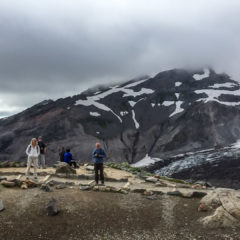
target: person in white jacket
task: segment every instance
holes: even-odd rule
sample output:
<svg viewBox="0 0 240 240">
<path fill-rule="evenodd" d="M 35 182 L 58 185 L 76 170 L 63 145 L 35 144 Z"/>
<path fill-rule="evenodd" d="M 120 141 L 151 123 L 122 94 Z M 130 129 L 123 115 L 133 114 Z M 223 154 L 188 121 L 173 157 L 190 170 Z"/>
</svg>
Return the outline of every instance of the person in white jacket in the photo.
<svg viewBox="0 0 240 240">
<path fill-rule="evenodd" d="M 26 150 L 26 153 L 28 157 L 26 173 L 26 177 L 27 181 L 29 178 L 29 174 L 30 168 L 33 162 L 34 168 L 34 179 L 37 179 L 37 172 L 38 162 L 38 158 L 40 154 L 40 149 L 37 143 L 37 142 L 36 138 L 33 138 L 28 146 Z"/>
</svg>

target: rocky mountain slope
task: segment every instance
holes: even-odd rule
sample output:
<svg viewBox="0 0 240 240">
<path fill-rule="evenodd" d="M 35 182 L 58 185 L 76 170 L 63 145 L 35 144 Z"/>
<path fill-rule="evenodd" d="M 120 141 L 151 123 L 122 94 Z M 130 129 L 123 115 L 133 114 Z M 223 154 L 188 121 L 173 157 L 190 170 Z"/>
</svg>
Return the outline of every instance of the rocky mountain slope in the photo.
<svg viewBox="0 0 240 240">
<path fill-rule="evenodd" d="M 78 95 L 54 101 L 46 100 L 14 116 L 0 120 L 0 160 L 26 160 L 25 149 L 31 138 L 42 135 L 48 146 L 48 164 L 56 161 L 58 157 L 58 149 L 62 146 L 70 146 L 76 159 L 83 161 L 90 161 L 92 150 L 96 141 L 102 142 L 108 154 L 108 159 L 112 161 L 134 163 L 144 158 L 146 154 L 156 161 L 168 158 L 177 154 L 224 146 L 234 143 L 240 138 L 240 85 L 225 74 L 217 74 L 211 69 L 205 69 L 197 71 L 176 69 L 162 72 L 153 77 L 144 77 L 121 84 L 108 87 L 100 87 L 88 90 Z"/>
</svg>

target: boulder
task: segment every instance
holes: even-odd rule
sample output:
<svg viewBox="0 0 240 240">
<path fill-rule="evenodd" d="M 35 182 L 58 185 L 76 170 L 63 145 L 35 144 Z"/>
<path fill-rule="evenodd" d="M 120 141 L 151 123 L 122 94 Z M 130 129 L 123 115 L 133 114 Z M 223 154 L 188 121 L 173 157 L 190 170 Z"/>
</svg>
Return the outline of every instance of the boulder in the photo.
<svg viewBox="0 0 240 240">
<path fill-rule="evenodd" d="M 8 180 L 4 180 L 0 182 L 2 183 L 1 184 L 5 187 L 15 187 L 16 186 L 15 182 L 7 181 Z"/>
<path fill-rule="evenodd" d="M 46 207 L 46 211 L 48 216 L 54 216 L 58 214 L 59 213 L 59 209 L 56 199 L 52 198 L 48 203 Z"/>
<path fill-rule="evenodd" d="M 62 164 L 58 164 L 58 166 L 56 168 L 56 174 L 60 174 L 58 173 L 63 174 L 61 173 L 68 174 L 76 174 L 76 170 L 72 168 L 66 163 L 60 163 Z"/>
<path fill-rule="evenodd" d="M 2 200 L 0 200 L 0 212 L 4 210 L 4 206 Z"/>
<path fill-rule="evenodd" d="M 218 188 L 213 191 L 209 192 L 200 202 L 200 206 L 204 204 L 205 205 L 207 209 L 211 209 L 215 210 L 213 214 L 202 219 L 201 222 L 205 225 L 213 227 L 225 227 L 240 226 L 240 192 L 235 190 Z"/>
<path fill-rule="evenodd" d="M 7 179 L 6 177 L 1 177 L 0 175 L 0 182 L 4 180 L 8 180 Z"/>
<path fill-rule="evenodd" d="M 148 179 L 147 177 L 145 181 L 155 183 L 159 180 L 158 179 L 154 177 L 148 177 Z"/>
<path fill-rule="evenodd" d="M 205 217 L 206 218 L 201 219 L 201 221 L 203 224 L 203 225 L 214 228 L 230 227 L 235 226 L 239 226 L 239 221 L 230 214 L 221 206 L 217 208 L 213 215 Z"/>
</svg>

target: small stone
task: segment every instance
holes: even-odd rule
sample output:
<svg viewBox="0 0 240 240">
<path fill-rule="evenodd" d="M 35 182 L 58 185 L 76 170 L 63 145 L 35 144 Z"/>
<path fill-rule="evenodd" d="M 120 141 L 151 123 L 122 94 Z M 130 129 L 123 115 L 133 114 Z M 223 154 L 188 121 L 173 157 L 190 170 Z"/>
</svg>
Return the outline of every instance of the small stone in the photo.
<svg viewBox="0 0 240 240">
<path fill-rule="evenodd" d="M 147 196 L 152 196 L 154 193 L 152 191 L 146 190 L 143 194 Z"/>
<path fill-rule="evenodd" d="M 60 184 L 56 186 L 56 189 L 63 189 L 67 187 L 65 184 Z"/>
<path fill-rule="evenodd" d="M 87 167 L 86 165 L 86 170 L 90 171 L 94 171 L 94 166 L 88 165 Z"/>
<path fill-rule="evenodd" d="M 132 189 L 131 192 L 136 193 L 143 193 L 147 190 L 145 189 Z"/>
<path fill-rule="evenodd" d="M 80 190 L 84 190 L 83 191 L 87 190 L 91 190 L 92 188 L 92 186 L 88 185 L 82 185 L 81 187 L 80 185 Z"/>
<path fill-rule="evenodd" d="M 26 190 L 24 189 L 28 189 L 28 187 L 26 183 L 24 183 L 21 185 L 21 189 Z"/>
<path fill-rule="evenodd" d="M 198 209 L 198 211 L 200 211 L 204 212 L 208 211 L 208 210 L 205 204 L 203 203 L 201 203 Z"/>
<path fill-rule="evenodd" d="M 202 189 L 203 188 L 202 185 L 198 184 L 196 184 L 191 187 L 194 189 Z"/>
<path fill-rule="evenodd" d="M 0 200 L 0 212 L 4 210 L 4 206 L 2 200 Z"/>
<path fill-rule="evenodd" d="M 52 198 L 48 203 L 46 207 L 47 215 L 50 216 L 54 216 L 58 214 L 59 212 L 58 204 L 57 203 L 56 199 Z"/>
<path fill-rule="evenodd" d="M 157 178 L 153 177 L 149 177 L 145 179 L 147 180 L 145 181 L 155 183 L 159 180 Z"/>
<path fill-rule="evenodd" d="M 123 187 L 124 190 L 129 190 L 130 188 L 130 182 L 127 182 Z"/>
<path fill-rule="evenodd" d="M 177 191 L 173 191 L 167 192 L 167 195 L 175 196 L 179 196 L 182 197 L 182 193 L 180 191 L 176 190 Z"/>
</svg>

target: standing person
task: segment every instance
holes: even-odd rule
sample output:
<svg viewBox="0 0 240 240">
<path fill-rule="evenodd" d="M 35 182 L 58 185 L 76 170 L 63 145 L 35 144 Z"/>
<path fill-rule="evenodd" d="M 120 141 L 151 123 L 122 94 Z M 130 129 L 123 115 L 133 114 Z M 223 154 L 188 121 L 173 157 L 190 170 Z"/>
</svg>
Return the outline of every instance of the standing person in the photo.
<svg viewBox="0 0 240 240">
<path fill-rule="evenodd" d="M 37 143 L 37 139 L 35 138 L 33 138 L 28 146 L 26 150 L 26 153 L 28 157 L 26 173 L 26 177 L 27 181 L 29 178 L 29 174 L 30 168 L 33 162 L 34 168 L 34 179 L 37 179 L 37 172 L 38 162 L 38 158 L 40 154 L 40 149 Z"/>
<path fill-rule="evenodd" d="M 38 138 L 38 144 L 40 148 L 40 153 L 39 157 L 38 166 L 40 168 L 42 167 L 44 169 L 46 168 L 45 163 L 46 147 L 46 146 L 42 140 L 42 138 L 40 135 Z"/>
<path fill-rule="evenodd" d="M 67 147 L 66 152 L 64 155 L 64 162 L 68 163 L 70 166 L 74 165 L 74 168 L 77 168 L 77 165 L 75 160 L 73 160 L 73 157 L 70 151 L 70 148 L 68 148 Z"/>
<path fill-rule="evenodd" d="M 60 162 L 64 162 L 64 156 L 66 152 L 64 147 L 61 147 L 61 151 L 59 153 L 59 158 Z"/>
<path fill-rule="evenodd" d="M 98 171 L 100 171 L 100 178 L 102 185 L 104 185 L 104 181 L 103 164 L 103 158 L 107 157 L 106 156 L 106 154 L 103 148 L 102 149 L 100 143 L 96 143 L 96 149 L 93 151 L 92 156 L 94 160 L 95 179 L 96 185 L 98 185 L 99 177 Z"/>
</svg>

